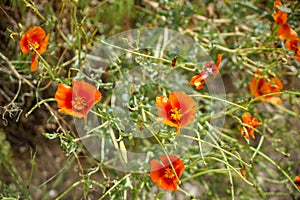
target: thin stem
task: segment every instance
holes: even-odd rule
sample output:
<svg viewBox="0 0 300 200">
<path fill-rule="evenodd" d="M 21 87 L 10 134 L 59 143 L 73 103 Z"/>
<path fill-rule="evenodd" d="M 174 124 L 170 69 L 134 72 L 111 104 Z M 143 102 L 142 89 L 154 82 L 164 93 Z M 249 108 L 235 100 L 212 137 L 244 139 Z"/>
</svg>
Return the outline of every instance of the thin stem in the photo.
<svg viewBox="0 0 300 200">
<path fill-rule="evenodd" d="M 229 155 L 235 158 L 239 161 L 245 165 L 249 167 L 252 167 L 252 165 L 247 163 L 241 159 L 241 158 L 234 154 L 220 147 L 208 142 L 201 139 L 195 138 L 191 136 L 187 135 L 179 134 L 181 135 L 177 135 L 177 137 L 182 137 L 195 140 L 196 141 L 200 142 L 205 143 L 219 150 L 224 152 Z M 189 166 L 185 167 L 188 168 L 189 168 Z"/>
<path fill-rule="evenodd" d="M 181 180 L 181 182 L 185 182 L 187 181 L 203 175 L 205 174 L 212 173 L 225 173 L 229 171 L 229 169 L 210 169 L 212 170 L 208 170 L 202 171 L 198 173 L 192 175 L 188 177 Z"/>
<path fill-rule="evenodd" d="M 192 97 L 201 97 L 205 98 L 212 99 L 224 102 L 229 104 L 240 108 L 247 111 L 249 109 L 245 107 L 235 103 L 228 101 L 224 99 L 222 99 L 218 97 L 206 95 L 200 94 L 196 94 L 194 95 L 189 95 Z"/>
<path fill-rule="evenodd" d="M 45 99 L 40 101 L 36 104 L 35 105 L 34 107 L 30 109 L 30 111 L 25 114 L 25 117 L 27 117 L 38 107 L 42 104 L 47 103 L 45 102 L 56 101 L 55 98 L 47 98 L 49 99 Z"/>
<path fill-rule="evenodd" d="M 96 40 L 104 44 L 120 50 L 124 50 L 123 51 L 131 53 L 139 56 L 143 56 L 144 57 L 153 59 L 162 61 L 169 64 L 173 63 L 169 60 L 163 58 L 159 58 L 154 56 L 144 54 L 134 51 L 127 49 L 125 49 L 121 47 L 108 43 L 100 39 L 98 39 Z"/>
<path fill-rule="evenodd" d="M 299 193 L 300 191 L 300 190 L 296 184 L 295 184 L 293 179 L 281 168 L 278 164 L 265 154 L 260 151 L 257 151 L 257 154 L 261 156 L 268 161 L 278 169 L 290 182 L 297 190 Z M 239 143 L 236 139 L 232 138 L 221 132 L 222 136 L 223 137 L 235 143 Z M 256 150 L 256 149 L 250 146 L 249 149 L 255 152 Z"/>
<path fill-rule="evenodd" d="M 105 195 L 106 197 L 108 193 L 109 193 L 116 187 L 124 180 L 130 176 L 132 175 L 130 174 L 128 174 L 126 175 L 115 184 L 104 193 L 99 199 L 100 200 L 104 199 Z"/>
<path fill-rule="evenodd" d="M 258 145 L 256 149 L 250 159 L 250 160 L 252 163 L 254 159 L 260 149 L 262 145 L 264 140 L 264 136 L 262 134 L 262 137 L 261 137 Z"/>
<path fill-rule="evenodd" d="M 164 152 L 164 153 L 166 156 L 170 165 L 175 176 L 178 182 L 180 182 L 180 180 L 173 165 L 171 160 L 170 159 L 168 155 L 168 153 L 164 146 L 159 139 L 156 134 L 154 134 L 151 128 L 147 125 L 145 125 L 152 134 L 153 136 L 162 148 Z"/>
<path fill-rule="evenodd" d="M 242 180 L 248 184 L 255 187 L 255 184 L 254 184 L 250 182 L 241 175 L 241 173 L 240 173 L 231 165 L 229 163 L 215 157 L 207 157 L 205 158 L 210 159 L 218 161 L 224 164 L 233 170 L 236 174 L 242 178 Z"/>
</svg>

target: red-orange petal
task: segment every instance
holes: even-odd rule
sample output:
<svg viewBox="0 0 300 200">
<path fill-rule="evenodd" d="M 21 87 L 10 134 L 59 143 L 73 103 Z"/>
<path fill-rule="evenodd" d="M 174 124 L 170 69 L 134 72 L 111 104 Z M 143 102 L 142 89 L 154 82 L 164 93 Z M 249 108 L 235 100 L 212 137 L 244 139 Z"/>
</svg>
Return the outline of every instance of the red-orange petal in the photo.
<svg viewBox="0 0 300 200">
<path fill-rule="evenodd" d="M 36 71 L 38 67 L 37 54 L 34 53 L 30 67 L 31 72 L 32 71 Z"/>
<path fill-rule="evenodd" d="M 249 88 L 251 93 L 254 97 L 258 97 L 262 95 L 259 91 L 259 89 L 264 83 L 265 82 L 263 78 L 260 77 L 262 77 L 262 73 L 258 71 L 256 71 L 254 76 L 252 80 L 249 85 Z"/>
<path fill-rule="evenodd" d="M 296 176 L 294 180 L 294 182 L 300 190 L 300 176 Z"/>
<path fill-rule="evenodd" d="M 199 89 L 203 88 L 203 86 L 208 78 L 209 73 L 208 75 L 208 73 L 202 73 L 202 72 L 198 74 L 193 76 L 190 81 L 191 86 L 192 85 L 195 85 L 197 90 L 201 90 Z"/>
<path fill-rule="evenodd" d="M 21 50 L 23 54 L 26 54 L 30 52 L 30 48 L 27 41 L 28 40 L 27 35 L 27 33 L 25 33 L 21 38 L 19 43 L 20 47 Z"/>
<path fill-rule="evenodd" d="M 218 54 L 217 56 L 217 60 L 216 65 L 219 70 L 219 68 L 220 64 L 222 60 L 222 56 L 224 56 L 222 54 Z"/>
<path fill-rule="evenodd" d="M 177 92 L 172 92 L 170 95 L 170 102 L 172 98 L 173 99 L 175 107 L 180 108 L 181 112 L 183 116 L 180 122 L 180 127 L 184 127 L 192 123 L 193 122 L 196 115 L 197 110 L 196 103 L 193 99 L 193 98 L 189 96 L 182 92 L 176 91 Z M 176 104 L 175 102 L 176 100 Z"/>
<path fill-rule="evenodd" d="M 297 38 L 297 33 L 291 28 L 290 27 L 288 24 L 284 24 L 280 25 L 280 26 L 277 31 L 277 36 L 280 38 L 278 39 L 285 40 Z"/>
<path fill-rule="evenodd" d="M 287 20 L 288 14 L 280 10 L 276 10 L 278 11 L 274 11 L 274 15 L 273 18 L 275 22 L 275 23 L 280 24 L 286 24 Z"/>
<path fill-rule="evenodd" d="M 177 157 L 173 155 L 169 154 L 168 156 L 161 156 L 160 158 L 162 162 L 162 164 L 156 160 L 152 159 L 150 165 L 151 163 L 150 176 L 151 180 L 157 184 L 157 186 L 163 189 L 172 191 L 178 189 L 177 185 L 178 181 L 175 176 L 172 178 L 166 178 L 164 172 L 166 168 L 169 168 L 170 164 L 168 157 L 172 163 L 178 178 L 180 178 L 184 169 L 184 165 L 182 161 Z"/>
<path fill-rule="evenodd" d="M 78 80 L 79 81 L 74 80 L 72 83 L 73 87 L 73 95 L 85 98 L 87 102 L 86 102 L 88 106 L 91 106 L 100 101 L 102 94 L 92 85 L 84 81 Z"/>
<path fill-rule="evenodd" d="M 286 40 L 285 44 L 287 49 L 294 51 L 297 51 L 298 47 L 298 44 L 300 40 L 299 38 L 292 38 L 294 39 L 290 39 Z"/>
<path fill-rule="evenodd" d="M 283 5 L 280 0 L 275 0 L 273 4 L 273 7 L 276 8 L 278 6 L 282 7 Z"/>
<path fill-rule="evenodd" d="M 55 99 L 57 103 L 58 109 L 59 107 L 59 112 L 64 113 L 69 115 L 73 115 L 74 114 L 72 108 L 72 98 L 73 92 L 71 87 L 67 85 L 63 84 L 59 84 L 55 95 Z M 83 117 L 82 115 L 81 117 Z"/>
<path fill-rule="evenodd" d="M 153 182 L 156 182 L 163 177 L 164 177 L 164 166 L 158 161 L 154 159 L 152 159 L 150 163 L 150 177 Z"/>
<path fill-rule="evenodd" d="M 41 45 L 39 49 L 38 48 L 38 53 L 41 54 L 45 52 L 47 47 L 49 38 L 50 38 L 50 34 L 48 34 L 45 39 L 41 42 Z"/>
<path fill-rule="evenodd" d="M 297 50 L 294 55 L 294 57 L 299 63 L 300 61 L 300 50 Z M 300 48 L 299 46 L 298 48 Z"/>
</svg>

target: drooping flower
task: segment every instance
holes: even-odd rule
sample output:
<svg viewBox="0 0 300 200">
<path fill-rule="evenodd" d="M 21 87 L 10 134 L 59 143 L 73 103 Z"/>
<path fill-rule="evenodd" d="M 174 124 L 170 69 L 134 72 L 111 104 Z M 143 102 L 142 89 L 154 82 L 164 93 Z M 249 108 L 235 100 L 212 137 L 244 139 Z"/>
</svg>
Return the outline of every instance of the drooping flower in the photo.
<svg viewBox="0 0 300 200">
<path fill-rule="evenodd" d="M 216 64 L 214 64 L 210 62 L 205 63 L 204 66 L 204 67 L 199 74 L 195 75 L 191 78 L 190 83 L 191 85 L 195 85 L 197 90 L 200 90 L 206 82 L 209 76 L 209 75 L 213 75 L 215 78 L 218 73 L 220 68 L 220 64 L 222 59 L 222 54 L 218 54 L 217 56 L 217 60 Z"/>
<path fill-rule="evenodd" d="M 217 57 L 217 61 L 215 65 L 213 65 L 205 66 L 205 68 L 210 74 L 214 75 L 214 78 L 218 73 L 220 68 L 220 64 L 222 60 L 222 56 L 223 56 L 222 54 L 218 54 Z"/>
<path fill-rule="evenodd" d="M 55 96 L 55 98 L 57 102 L 59 110 L 59 112 L 74 116 L 79 118 L 83 117 L 86 122 L 88 113 L 91 110 L 93 105 L 100 101 L 102 94 L 92 85 L 86 82 L 78 80 L 78 81 L 74 80 L 72 83 L 73 87 L 63 84 L 59 84 Z"/>
<path fill-rule="evenodd" d="M 191 97 L 182 92 L 176 91 L 170 93 L 169 98 L 165 96 L 156 97 L 156 104 L 158 111 L 158 115 L 162 118 L 162 122 L 170 126 L 178 128 L 177 129 L 177 133 L 178 133 L 180 132 L 180 128 L 184 127 L 192 123 L 193 122 L 196 115 L 197 110 L 196 103 Z"/>
<path fill-rule="evenodd" d="M 282 7 L 283 7 L 282 2 L 281 4 L 280 0 L 275 0 L 274 3 L 274 7 L 276 10 L 275 9 L 273 18 L 275 22 L 275 23 L 280 24 L 286 24 L 288 15 L 288 13 L 284 12 L 277 8 L 277 6 Z"/>
<path fill-rule="evenodd" d="M 202 72 L 198 74 L 193 76 L 190 81 L 191 86 L 192 85 L 195 85 L 197 90 L 199 90 L 203 88 L 203 86 L 206 82 L 209 76 L 209 74 L 205 72 Z"/>
<path fill-rule="evenodd" d="M 296 176 L 294 180 L 294 182 L 300 190 L 300 176 Z"/>
<path fill-rule="evenodd" d="M 254 139 L 255 139 L 254 128 L 255 128 L 259 125 L 260 125 L 264 124 L 262 122 L 258 122 L 258 120 L 250 115 L 247 111 L 242 117 L 242 121 L 243 123 L 249 125 L 247 126 L 243 126 L 241 129 L 241 134 L 248 143 L 249 143 L 249 135 Z"/>
<path fill-rule="evenodd" d="M 20 42 L 19 42 L 21 50 L 23 54 L 28 54 L 29 52 L 33 52 L 33 56 L 32 61 L 30 68 L 31 71 L 33 71 L 37 70 L 38 64 L 37 60 L 37 56 L 36 51 L 40 54 L 41 54 L 45 52 L 47 47 L 50 34 L 45 35 L 47 34 L 46 33 L 43 28 L 42 28 L 38 26 L 34 26 L 34 27 L 29 28 L 29 30 L 24 33 L 21 38 Z M 34 50 L 32 49 L 35 49 L 35 51 Z"/>
<path fill-rule="evenodd" d="M 168 156 L 160 156 L 161 163 L 157 160 L 153 159 L 150 163 L 151 167 L 150 172 L 150 176 L 151 180 L 157 184 L 157 186 L 165 190 L 169 190 L 173 191 L 178 189 L 178 182 L 180 178 L 182 175 L 184 168 L 184 163 L 177 157 L 173 155 L 169 154 Z M 170 158 L 170 163 L 169 161 Z"/>
<path fill-rule="evenodd" d="M 260 97 L 260 96 L 272 93 L 280 92 L 283 88 L 283 85 L 280 79 L 273 77 L 275 78 L 272 78 L 268 81 L 263 78 L 261 72 L 257 71 L 254 77 L 250 83 L 249 86 L 251 94 L 255 97 Z M 277 96 L 279 95 L 271 95 L 269 96 L 261 97 L 260 100 L 263 101 L 268 101 L 272 104 L 275 105 L 281 103 L 281 99 Z"/>
</svg>

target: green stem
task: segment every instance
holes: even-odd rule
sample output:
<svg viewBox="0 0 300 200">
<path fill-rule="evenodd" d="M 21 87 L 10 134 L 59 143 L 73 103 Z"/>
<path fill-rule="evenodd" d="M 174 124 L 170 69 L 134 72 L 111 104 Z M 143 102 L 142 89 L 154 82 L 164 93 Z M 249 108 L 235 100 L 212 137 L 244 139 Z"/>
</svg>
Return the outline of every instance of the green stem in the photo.
<svg viewBox="0 0 300 200">
<path fill-rule="evenodd" d="M 130 176 L 132 175 L 130 174 L 125 175 L 123 178 L 122 178 L 115 184 L 104 193 L 99 199 L 100 200 L 104 199 L 105 196 L 109 193 L 116 187 L 124 180 Z"/>
<path fill-rule="evenodd" d="M 251 158 L 250 159 L 250 160 L 252 163 L 254 159 L 260 149 L 262 145 L 264 140 L 264 136 L 262 135 L 261 137 L 258 145 Z"/>
<path fill-rule="evenodd" d="M 296 184 L 295 184 L 293 179 L 281 168 L 278 164 L 269 157 L 260 151 L 258 151 L 257 154 L 261 156 L 268 161 L 278 169 L 290 182 L 296 189 L 299 193 L 300 191 L 300 190 Z M 223 137 L 235 143 L 240 143 L 235 139 L 230 137 L 223 133 L 221 133 Z M 249 149 L 255 152 L 256 150 L 256 149 L 252 147 L 248 147 L 251 148 Z"/>
<path fill-rule="evenodd" d="M 249 167 L 252 167 L 251 164 L 249 164 L 244 161 L 236 155 L 220 147 L 208 142 L 201 139 L 195 138 L 191 136 L 187 135 L 179 134 L 181 135 L 177 135 L 177 137 L 182 137 L 195 140 L 196 141 L 200 142 L 205 143 L 219 150 L 224 152 L 229 155 L 235 158 L 239 161 L 245 165 Z M 185 167 L 188 168 L 189 168 L 189 166 Z"/>
<path fill-rule="evenodd" d="M 233 170 L 236 174 L 242 178 L 242 180 L 248 184 L 255 187 L 255 184 L 254 184 L 250 182 L 241 175 L 241 173 L 240 173 L 231 165 L 229 163 L 215 157 L 207 157 L 205 158 L 215 160 L 224 164 Z"/>
<path fill-rule="evenodd" d="M 153 131 L 148 125 L 145 125 L 152 134 L 153 136 L 162 148 L 164 152 L 164 153 L 166 156 L 170 165 L 175 176 L 178 182 L 180 182 L 180 180 L 173 165 L 171 160 L 170 159 L 168 155 L 168 153 L 164 146 L 161 142 L 157 136 Z"/>
<path fill-rule="evenodd" d="M 192 97 L 201 97 L 205 98 L 212 99 L 224 102 L 231 105 L 235 106 L 247 111 L 249 109 L 245 107 L 235 103 L 228 101 L 227 100 L 212 96 L 200 94 L 196 94 L 194 95 L 189 95 Z"/>
<path fill-rule="evenodd" d="M 210 169 L 212 170 L 208 170 L 202 171 L 198 173 L 192 175 L 188 177 L 181 180 L 181 182 L 185 182 L 189 180 L 193 179 L 199 176 L 201 176 L 205 174 L 212 173 L 224 173 L 228 172 L 229 169 Z"/>
<path fill-rule="evenodd" d="M 121 47 L 108 43 L 100 39 L 96 39 L 100 42 L 104 44 L 120 50 L 124 50 L 123 51 L 131 53 L 139 56 L 143 56 L 144 57 L 153 59 L 162 61 L 163 62 L 170 64 L 172 63 L 171 61 L 163 58 L 160 58 L 149 55 L 144 54 L 137 52 L 131 50 L 125 49 Z"/>
<path fill-rule="evenodd" d="M 42 104 L 46 103 L 44 102 L 56 101 L 55 98 L 47 98 L 49 99 L 45 99 L 40 101 L 32 108 L 31 109 L 30 111 L 25 114 L 26 119 L 37 107 L 38 107 Z"/>
<path fill-rule="evenodd" d="M 23 2 L 24 2 L 26 7 L 30 7 L 34 13 L 36 13 L 42 20 L 47 22 L 47 20 L 38 10 L 35 6 L 34 3 L 30 3 L 26 0 L 23 0 Z"/>
</svg>

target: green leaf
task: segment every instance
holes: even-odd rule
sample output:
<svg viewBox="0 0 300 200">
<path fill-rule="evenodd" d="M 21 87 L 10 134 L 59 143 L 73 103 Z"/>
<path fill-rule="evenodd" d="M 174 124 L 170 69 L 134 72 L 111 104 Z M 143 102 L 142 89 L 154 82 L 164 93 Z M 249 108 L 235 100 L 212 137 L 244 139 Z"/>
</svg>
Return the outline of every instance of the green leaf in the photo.
<svg viewBox="0 0 300 200">
<path fill-rule="evenodd" d="M 284 7 L 276 6 L 278 9 L 286 13 L 292 13 L 292 10 L 290 8 Z"/>
<path fill-rule="evenodd" d="M 158 194 L 157 194 L 155 198 L 158 200 L 162 199 L 165 195 L 165 194 L 166 193 L 162 192 Z"/>
</svg>

